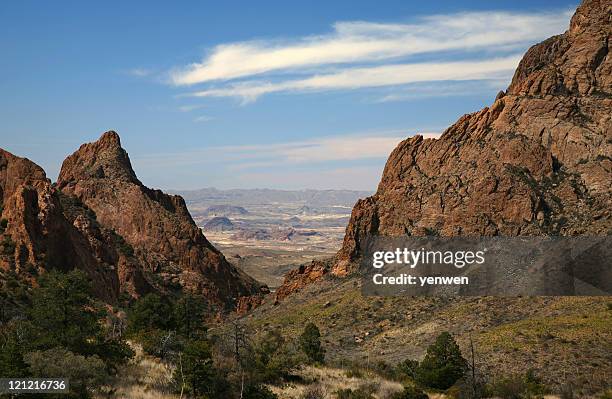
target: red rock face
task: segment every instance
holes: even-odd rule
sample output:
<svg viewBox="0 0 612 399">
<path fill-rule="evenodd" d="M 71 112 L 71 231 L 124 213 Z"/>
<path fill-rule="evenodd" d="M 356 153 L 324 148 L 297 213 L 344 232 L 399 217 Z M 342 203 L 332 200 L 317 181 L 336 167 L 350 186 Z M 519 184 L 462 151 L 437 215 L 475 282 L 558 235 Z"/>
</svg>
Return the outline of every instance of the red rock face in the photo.
<svg viewBox="0 0 612 399">
<path fill-rule="evenodd" d="M 438 139 L 409 138 L 398 145 L 389 158 L 376 194 L 356 204 L 333 270 L 336 275 L 351 273 L 353 261 L 359 257 L 359 242 L 367 235 L 513 236 L 524 235 L 595 235 L 610 234 L 612 224 L 610 220 L 612 175 L 612 57 L 609 53 L 612 5 L 609 1 L 587 0 L 580 6 L 572 19 L 569 31 L 532 47 L 523 58 L 507 91 L 500 94 L 491 107 L 462 117 Z"/>
<path fill-rule="evenodd" d="M 154 281 L 149 281 L 159 289 L 180 287 L 205 296 L 213 303 L 227 307 L 235 307 L 239 298 L 260 293 L 260 284 L 227 262 L 223 255 L 210 244 L 191 218 L 184 201 L 180 196 L 173 196 L 145 187 L 137 178 L 132 168 L 127 153 L 121 146 L 118 134 L 114 132 L 107 132 L 96 142 L 83 145 L 63 162 L 57 185 L 63 193 L 77 198 L 93 211 L 100 224 L 116 231 L 134 251 L 133 257 L 139 261 L 145 275 L 154 276 Z"/>
<path fill-rule="evenodd" d="M 0 229 L 0 239 L 3 243 L 0 256 L 0 268 L 13 271 L 32 278 L 37 273 L 50 269 L 68 270 L 75 268 L 83 270 L 96 282 L 95 289 L 98 296 L 104 300 L 115 301 L 121 289 L 115 265 L 120 265 L 125 270 L 132 268 L 130 261 L 117 252 L 109 231 L 100 227 L 87 214 L 87 210 L 78 204 L 64 196 L 53 187 L 41 167 L 26 159 L 17 157 L 0 149 L 0 202 L 2 206 L 2 219 L 6 220 L 7 225 L 6 229 Z M 130 289 L 132 284 L 126 283 L 126 291 Z"/>
<path fill-rule="evenodd" d="M 585 0 L 572 18 L 569 31 L 532 47 L 524 56 L 507 91 L 501 92 L 491 106 L 475 113 L 463 116 L 438 139 L 426 139 L 418 135 L 401 142 L 390 155 L 375 195 L 357 202 L 346 230 L 343 246 L 336 257 L 330 273 L 343 277 L 353 272 L 360 254 L 359 245 L 368 235 L 403 236 L 438 236 L 603 235 L 611 233 L 612 141 L 612 56 L 609 51 L 612 22 L 612 3 L 602 0 Z M 278 291 L 281 298 L 319 278 L 317 271 L 291 271 Z"/>
<path fill-rule="evenodd" d="M 307 285 L 315 282 L 324 276 L 329 273 L 329 266 L 324 262 L 316 260 L 313 260 L 310 264 L 301 266 L 297 269 L 292 270 L 286 274 L 282 285 L 277 290 L 275 294 L 275 301 L 278 302 L 295 292 L 298 291 Z"/>
<path fill-rule="evenodd" d="M 0 227 L 0 268 L 14 271 L 33 280 L 36 274 L 50 269 L 69 270 L 75 268 L 85 271 L 94 283 L 94 289 L 100 298 L 109 302 L 116 302 L 122 292 L 135 298 L 152 291 L 164 293 L 184 289 L 206 297 L 211 305 L 218 309 L 249 309 L 259 304 L 266 288 L 227 262 L 223 255 L 208 242 L 190 216 L 182 198 L 147 188 L 136 177 L 127 154 L 121 147 L 119 136 L 114 132 L 107 132 L 97 142 L 84 145 L 64 162 L 57 185 L 52 185 L 41 168 L 30 161 L 0 150 L 0 203 L 7 228 Z"/>
</svg>

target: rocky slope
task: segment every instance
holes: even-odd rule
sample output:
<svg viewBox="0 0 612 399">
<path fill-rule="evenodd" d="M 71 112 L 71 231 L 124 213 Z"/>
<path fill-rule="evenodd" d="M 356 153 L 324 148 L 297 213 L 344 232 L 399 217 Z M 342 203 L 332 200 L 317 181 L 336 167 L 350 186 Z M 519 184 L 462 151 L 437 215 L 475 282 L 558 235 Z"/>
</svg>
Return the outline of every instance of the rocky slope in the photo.
<svg viewBox="0 0 612 399">
<path fill-rule="evenodd" d="M 351 271 L 351 264 L 359 255 L 359 244 L 366 235 L 512 236 L 525 235 L 605 235 L 611 232 L 612 157 L 612 56 L 609 51 L 612 22 L 612 3 L 602 0 L 585 0 L 577 10 L 566 33 L 551 38 L 530 48 L 520 63 L 506 92 L 500 92 L 492 105 L 478 112 L 463 116 L 436 140 L 416 136 L 401 142 L 388 158 L 376 195 L 359 201 L 354 208 L 333 273 L 343 276 Z"/>
<path fill-rule="evenodd" d="M 240 297 L 260 293 L 260 284 L 227 262 L 224 256 L 209 243 L 191 217 L 182 197 L 147 188 L 138 179 L 133 170 L 127 153 L 121 146 L 119 135 L 115 132 L 110 131 L 103 134 L 98 141 L 83 145 L 64 161 L 56 186 L 65 194 L 75 197 L 95 213 L 99 222 L 117 232 L 133 250 L 133 255 L 141 262 L 144 272 L 155 280 L 153 285 L 164 287 L 180 287 L 205 296 L 215 303 L 234 308 Z"/>
<path fill-rule="evenodd" d="M 115 301 L 122 290 L 133 294 L 147 292 L 150 288 L 143 278 L 134 259 L 124 253 L 119 246 L 121 238 L 108 229 L 99 225 L 92 212 L 76 200 L 61 193 L 53 187 L 42 168 L 30 161 L 0 150 L 0 202 L 2 206 L 2 219 L 7 227 L 0 229 L 2 248 L 0 256 L 0 269 L 7 271 L 12 270 L 27 278 L 33 279 L 39 272 L 50 269 L 68 270 L 74 267 L 83 270 L 97 283 L 94 287 L 98 296 L 107 301 Z"/>
<path fill-rule="evenodd" d="M 425 139 L 418 135 L 401 142 L 390 155 L 375 195 L 358 201 L 353 209 L 342 246 L 330 270 L 332 275 L 345 276 L 354 272 L 360 255 L 360 244 L 368 235 L 403 236 L 437 236 L 608 235 L 612 230 L 611 212 L 612 208 L 612 58 L 609 51 L 612 22 L 612 4 L 603 0 L 584 0 L 571 20 L 569 30 L 534 46 L 524 55 L 507 90 L 499 93 L 493 104 L 477 112 L 463 116 L 437 139 Z M 285 285 L 294 289 L 321 276 L 319 271 L 312 279 L 299 273 L 299 282 L 288 276 Z"/>
<path fill-rule="evenodd" d="M 2 206 L 2 221 L 0 225 L 0 268 L 6 271 L 12 270 L 27 278 L 33 278 L 40 272 L 51 269 L 67 270 L 74 268 L 84 270 L 95 282 L 94 287 L 99 297 L 110 302 L 116 302 L 122 292 L 134 297 L 153 291 L 170 292 L 185 289 L 206 297 L 215 308 L 234 309 L 254 300 L 247 298 L 267 291 L 264 287 L 232 265 L 208 242 L 191 218 L 181 197 L 167 195 L 160 191 L 147 188 L 136 177 L 127 154 L 121 147 L 119 136 L 114 132 L 106 132 L 97 142 L 84 145 L 64 162 L 57 184 L 53 186 L 42 169 L 31 161 L 0 150 L 0 202 Z"/>
</svg>

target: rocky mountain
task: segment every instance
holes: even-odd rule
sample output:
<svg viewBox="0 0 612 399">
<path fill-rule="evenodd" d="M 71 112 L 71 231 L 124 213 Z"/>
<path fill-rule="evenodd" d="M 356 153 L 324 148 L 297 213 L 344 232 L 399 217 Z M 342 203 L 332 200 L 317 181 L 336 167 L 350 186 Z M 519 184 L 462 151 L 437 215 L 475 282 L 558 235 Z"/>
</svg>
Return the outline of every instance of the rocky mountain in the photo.
<svg viewBox="0 0 612 399">
<path fill-rule="evenodd" d="M 228 205 L 214 205 L 209 207 L 203 212 L 203 216 L 210 217 L 218 217 L 238 215 L 245 215 L 249 212 L 244 208 L 240 206 Z"/>
<path fill-rule="evenodd" d="M 612 56 L 609 51 L 612 22 L 612 4 L 604 0 L 584 0 L 572 18 L 568 31 L 531 47 L 523 57 L 507 90 L 499 93 L 493 104 L 477 112 L 463 116 L 437 139 L 425 139 L 421 136 L 411 137 L 400 143 L 390 155 L 376 193 L 372 196 L 359 200 L 353 209 L 342 246 L 331 269 L 332 274 L 344 276 L 353 272 L 360 253 L 360 244 L 367 235 L 402 236 L 428 236 L 606 235 L 611 233 L 612 187 Z M 289 275 L 285 285 L 296 287 Z M 300 274 L 300 281 L 312 281 Z"/>
<path fill-rule="evenodd" d="M 263 288 L 254 280 L 232 265 L 209 243 L 191 218 L 182 198 L 145 187 L 137 178 L 126 151 L 122 148 L 117 132 L 107 132 L 96 142 L 83 145 L 64 162 L 56 185 L 52 185 L 41 168 L 30 161 L 5 152 L 0 152 L 0 197 L 3 207 L 2 218 L 6 220 L 6 228 L 2 232 L 3 247 L 2 268 L 32 275 L 47 269 L 82 269 L 93 279 L 96 291 L 106 300 L 115 301 L 123 291 L 136 297 L 150 291 L 168 292 L 185 289 L 204 296 L 218 308 L 234 308 L 247 296 L 259 294 Z"/>
<path fill-rule="evenodd" d="M 209 231 L 222 231 L 233 230 L 234 226 L 230 219 L 224 216 L 218 216 L 212 218 L 203 225 L 203 229 Z"/>
<path fill-rule="evenodd" d="M 245 206 L 250 212 L 250 206 L 256 205 L 283 204 L 289 203 L 306 205 L 310 207 L 316 207 L 345 206 L 352 207 L 357 199 L 371 194 L 371 192 L 363 191 L 341 190 L 314 190 L 310 189 L 302 190 L 251 189 L 235 189 L 221 190 L 214 188 L 202 188 L 204 189 L 175 192 L 171 191 L 169 192 L 180 194 L 186 200 L 188 204 L 205 204 L 210 207 L 220 204 L 224 206 L 232 205 Z"/>
<path fill-rule="evenodd" d="M 566 33 L 548 39 L 530 48 L 521 61 L 507 90 L 499 93 L 492 106 L 462 117 L 436 140 L 415 136 L 400 143 L 388 158 L 376 195 L 359 201 L 354 208 L 334 272 L 341 275 L 350 272 L 350 263 L 359 256 L 359 242 L 367 235 L 457 236 L 462 235 L 484 236 L 555 235 L 605 235 L 611 233 L 612 155 L 612 56 L 609 51 L 612 22 L 612 3 L 602 0 L 586 0 L 577 10 Z"/>
</svg>

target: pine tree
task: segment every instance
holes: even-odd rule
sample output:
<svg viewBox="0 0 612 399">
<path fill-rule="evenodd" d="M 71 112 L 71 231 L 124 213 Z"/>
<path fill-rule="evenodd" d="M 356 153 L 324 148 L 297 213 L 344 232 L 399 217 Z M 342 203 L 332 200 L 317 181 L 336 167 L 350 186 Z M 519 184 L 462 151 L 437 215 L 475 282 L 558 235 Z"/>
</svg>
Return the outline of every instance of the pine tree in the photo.
<svg viewBox="0 0 612 399">
<path fill-rule="evenodd" d="M 419 366 L 416 373 L 417 381 L 426 386 L 441 389 L 447 389 L 463 376 L 467 369 L 467 362 L 463 357 L 457 344 L 449 332 L 444 332 L 439 335 L 434 343 L 428 347 L 426 356 Z"/>
<path fill-rule="evenodd" d="M 302 350 L 308 357 L 311 361 L 316 362 L 322 363 L 324 360 L 325 352 L 324 348 L 322 348 L 320 340 L 321 335 L 318 327 L 313 323 L 308 323 L 305 328 L 299 339 L 299 343 Z"/>
</svg>

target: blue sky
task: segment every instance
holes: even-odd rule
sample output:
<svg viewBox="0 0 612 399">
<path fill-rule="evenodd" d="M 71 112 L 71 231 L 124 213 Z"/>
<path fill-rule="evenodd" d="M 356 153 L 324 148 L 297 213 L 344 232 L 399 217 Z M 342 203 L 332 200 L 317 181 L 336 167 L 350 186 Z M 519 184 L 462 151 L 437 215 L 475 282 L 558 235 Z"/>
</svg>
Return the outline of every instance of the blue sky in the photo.
<svg viewBox="0 0 612 399">
<path fill-rule="evenodd" d="M 531 44 L 566 30 L 575 1 L 452 1 L 220 2 L 3 2 L 0 6 L 0 147 L 39 163 L 54 181 L 62 161 L 82 143 L 95 140 L 104 130 L 117 130 L 141 180 L 147 185 L 166 189 L 262 187 L 277 188 L 342 188 L 374 190 L 389 152 L 402 139 L 419 132 L 434 136 L 462 115 L 490 104 L 498 91 L 505 88 L 521 55 Z"/>
</svg>

